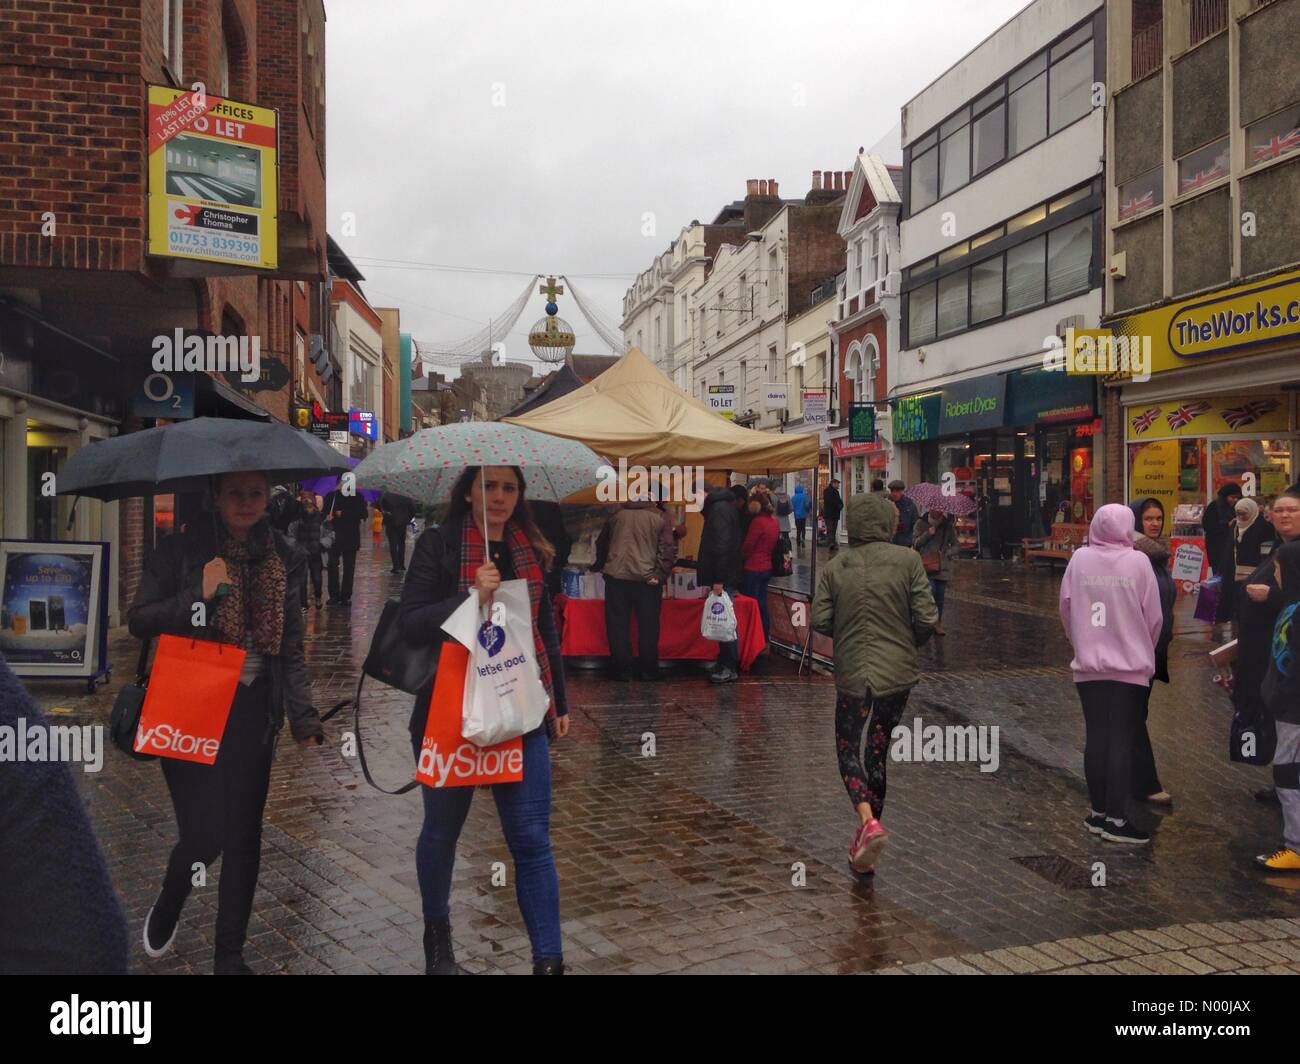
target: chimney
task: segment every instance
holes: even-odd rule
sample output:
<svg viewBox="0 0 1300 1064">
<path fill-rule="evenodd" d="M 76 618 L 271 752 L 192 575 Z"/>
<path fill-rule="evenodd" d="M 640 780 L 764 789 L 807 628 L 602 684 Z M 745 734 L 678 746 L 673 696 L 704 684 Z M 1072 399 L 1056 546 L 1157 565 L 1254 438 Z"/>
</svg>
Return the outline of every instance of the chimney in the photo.
<svg viewBox="0 0 1300 1064">
<path fill-rule="evenodd" d="M 758 183 L 759 193 L 760 197 L 766 197 L 768 194 L 768 183 L 767 179 L 759 179 Z"/>
<path fill-rule="evenodd" d="M 758 195 L 758 181 L 755 179 L 748 179 L 746 182 L 746 196 L 750 197 Z"/>
<path fill-rule="evenodd" d="M 777 180 L 773 179 L 769 179 L 769 192 L 771 197 L 775 198 L 779 198 L 779 188 Z"/>
<path fill-rule="evenodd" d="M 843 174 L 843 184 L 846 191 L 849 189 L 852 177 L 852 171 L 845 171 Z"/>
<path fill-rule="evenodd" d="M 814 170 L 812 173 L 812 181 L 811 188 L 814 192 L 820 190 L 822 186 L 822 170 Z"/>
<path fill-rule="evenodd" d="M 833 174 L 833 189 L 837 191 L 841 190 L 842 186 L 842 172 L 836 170 Z"/>
</svg>

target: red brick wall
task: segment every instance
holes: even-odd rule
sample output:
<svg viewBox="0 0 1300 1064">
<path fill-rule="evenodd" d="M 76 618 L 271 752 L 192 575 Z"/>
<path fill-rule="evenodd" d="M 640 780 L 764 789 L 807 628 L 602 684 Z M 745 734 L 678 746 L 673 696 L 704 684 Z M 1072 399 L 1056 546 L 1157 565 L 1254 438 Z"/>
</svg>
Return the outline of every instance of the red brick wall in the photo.
<svg viewBox="0 0 1300 1064">
<path fill-rule="evenodd" d="M 843 271 L 847 248 L 837 229 L 843 198 L 842 194 L 837 200 L 815 206 L 789 206 L 788 211 L 789 235 L 787 273 L 787 315 L 792 318 L 810 307 L 812 290 L 820 283 Z"/>
<path fill-rule="evenodd" d="M 861 343 L 866 336 L 873 337 L 880 356 L 880 366 L 875 385 L 875 398 L 878 403 L 885 403 L 888 393 L 888 377 L 887 320 L 882 316 L 877 316 L 840 334 L 837 345 L 838 352 L 836 373 L 838 402 L 842 424 L 847 419 L 850 403 L 850 389 L 846 370 L 849 348 L 856 342 Z"/>
</svg>

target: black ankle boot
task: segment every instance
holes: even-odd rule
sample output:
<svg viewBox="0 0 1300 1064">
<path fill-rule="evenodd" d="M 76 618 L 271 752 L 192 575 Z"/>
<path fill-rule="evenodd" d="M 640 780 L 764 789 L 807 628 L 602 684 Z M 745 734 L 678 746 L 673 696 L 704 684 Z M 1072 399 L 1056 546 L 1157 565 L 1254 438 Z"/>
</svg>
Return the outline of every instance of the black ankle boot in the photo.
<svg viewBox="0 0 1300 1064">
<path fill-rule="evenodd" d="M 535 962 L 533 973 L 535 975 L 561 975 L 565 974 L 565 967 L 562 958 L 544 958 Z"/>
<path fill-rule="evenodd" d="M 426 923 L 423 939 L 426 964 L 425 975 L 458 975 L 463 973 L 455 961 L 449 922 Z"/>
<path fill-rule="evenodd" d="M 214 959 L 214 975 L 250 975 L 255 974 L 239 954 L 218 956 Z"/>
</svg>

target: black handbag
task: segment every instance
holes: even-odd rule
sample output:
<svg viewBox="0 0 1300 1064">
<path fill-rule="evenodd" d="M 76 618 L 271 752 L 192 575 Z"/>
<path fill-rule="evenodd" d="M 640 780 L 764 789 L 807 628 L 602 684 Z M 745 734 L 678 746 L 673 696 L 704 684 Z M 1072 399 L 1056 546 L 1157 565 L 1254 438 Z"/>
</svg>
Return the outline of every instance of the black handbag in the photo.
<svg viewBox="0 0 1300 1064">
<path fill-rule="evenodd" d="M 386 685 L 413 695 L 432 682 L 436 670 L 437 650 L 427 645 L 412 646 L 402 636 L 398 621 L 400 602 L 395 598 L 386 602 L 362 667 L 354 698 L 341 701 L 320 718 L 326 721 L 349 705 L 354 705 L 354 729 L 358 757 L 366 783 L 384 793 L 396 795 L 404 794 L 419 784 L 413 779 L 395 791 L 384 788 L 374 781 L 367 764 L 360 728 L 361 694 L 365 679 L 369 676 Z"/>
<path fill-rule="evenodd" d="M 151 640 L 146 638 L 142 643 L 134 682 L 123 685 L 116 695 L 110 718 L 109 733 L 112 744 L 133 759 L 139 761 L 155 760 L 157 755 L 139 753 L 135 748 L 135 741 L 143 705 L 147 692 L 147 676 L 145 672 Z"/>
</svg>

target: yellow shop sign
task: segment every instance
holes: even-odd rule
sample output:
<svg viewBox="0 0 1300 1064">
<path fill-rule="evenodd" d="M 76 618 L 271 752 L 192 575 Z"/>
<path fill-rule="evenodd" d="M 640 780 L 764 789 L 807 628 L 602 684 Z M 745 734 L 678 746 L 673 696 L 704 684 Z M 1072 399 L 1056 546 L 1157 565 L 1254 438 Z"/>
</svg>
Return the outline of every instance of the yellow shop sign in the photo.
<svg viewBox="0 0 1300 1064">
<path fill-rule="evenodd" d="M 1111 327 L 1116 336 L 1138 341 L 1151 339 L 1151 372 L 1160 372 L 1206 362 L 1251 355 L 1289 342 L 1300 343 L 1300 271 L 1293 271 L 1267 279 L 1236 287 L 1190 301 L 1170 305 L 1113 321 Z"/>
</svg>

